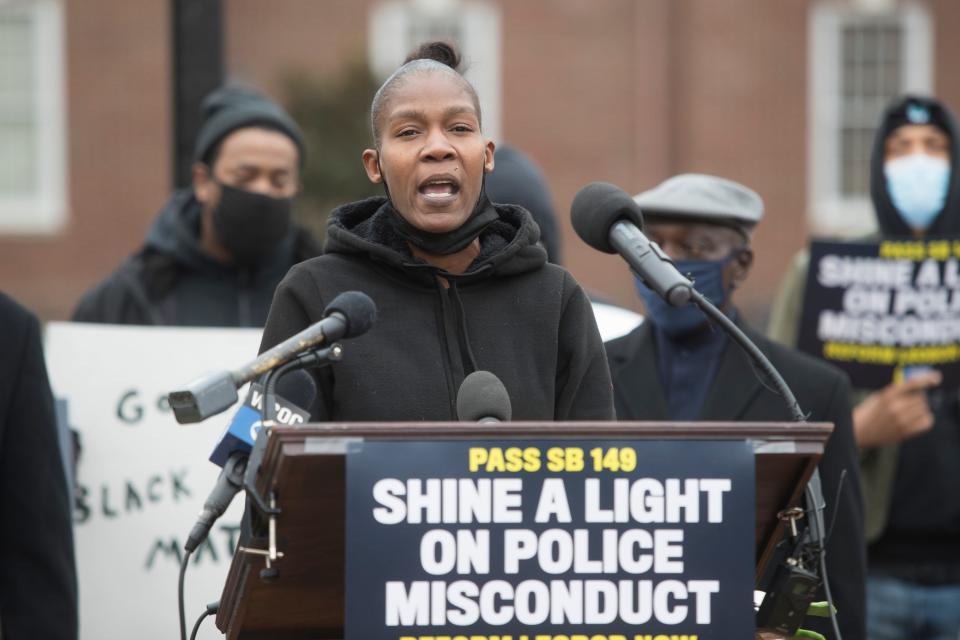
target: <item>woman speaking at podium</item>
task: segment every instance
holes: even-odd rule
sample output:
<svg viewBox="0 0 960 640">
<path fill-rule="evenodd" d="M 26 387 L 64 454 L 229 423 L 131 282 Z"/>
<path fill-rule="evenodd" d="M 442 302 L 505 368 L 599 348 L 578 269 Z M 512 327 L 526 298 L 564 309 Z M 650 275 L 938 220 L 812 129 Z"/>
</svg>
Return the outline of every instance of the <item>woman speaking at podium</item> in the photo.
<svg viewBox="0 0 960 640">
<path fill-rule="evenodd" d="M 361 290 L 377 303 L 377 322 L 369 332 L 345 343 L 343 361 L 315 372 L 319 395 L 312 418 L 335 421 L 456 421 L 456 396 L 462 379 L 475 370 L 488 370 L 501 379 L 510 395 L 514 420 L 614 420 L 611 383 L 602 344 L 587 297 L 572 276 L 559 266 L 547 263 L 545 250 L 538 244 L 539 230 L 528 212 L 519 206 L 491 203 L 484 192 L 485 175 L 494 168 L 494 143 L 482 135 L 480 105 L 475 89 L 458 71 L 459 55 L 445 42 L 422 45 L 377 91 L 370 107 L 373 147 L 362 152 L 362 163 L 371 182 L 384 185 L 385 195 L 347 204 L 331 212 L 324 255 L 294 266 L 277 289 L 261 343 L 261 352 L 321 319 L 326 304 L 342 291 Z"/>
</svg>

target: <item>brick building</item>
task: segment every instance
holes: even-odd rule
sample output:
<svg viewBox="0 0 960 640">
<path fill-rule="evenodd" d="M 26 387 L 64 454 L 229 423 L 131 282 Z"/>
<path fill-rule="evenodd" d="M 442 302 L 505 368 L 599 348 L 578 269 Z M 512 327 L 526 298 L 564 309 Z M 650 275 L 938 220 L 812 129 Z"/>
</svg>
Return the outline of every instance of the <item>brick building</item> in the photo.
<svg viewBox="0 0 960 640">
<path fill-rule="evenodd" d="M 490 133 L 523 149 L 543 166 L 563 221 L 566 264 L 587 287 L 625 306 L 638 307 L 631 279 L 619 258 L 598 255 L 578 241 L 566 220 L 572 196 L 588 181 L 607 180 L 635 193 L 679 171 L 716 173 L 751 185 L 766 199 L 768 215 L 755 237 L 757 261 L 751 281 L 739 300 L 750 316 L 761 320 L 791 255 L 814 233 L 851 232 L 869 224 L 865 177 L 871 130 L 887 97 L 907 89 L 935 93 L 960 110 L 960 80 L 948 62 L 960 59 L 960 4 L 952 0 L 719 0 L 222 0 L 227 76 L 254 84 L 284 100 L 282 79 L 292 73 L 321 78 L 337 74 L 347 62 L 365 56 L 378 72 L 391 68 L 415 40 L 440 35 L 456 37 L 473 65 L 470 72 L 482 96 Z M 165 0 L 0 0 L 0 286 L 48 319 L 65 319 L 82 292 L 112 269 L 136 247 L 171 187 L 170 6 Z"/>
</svg>

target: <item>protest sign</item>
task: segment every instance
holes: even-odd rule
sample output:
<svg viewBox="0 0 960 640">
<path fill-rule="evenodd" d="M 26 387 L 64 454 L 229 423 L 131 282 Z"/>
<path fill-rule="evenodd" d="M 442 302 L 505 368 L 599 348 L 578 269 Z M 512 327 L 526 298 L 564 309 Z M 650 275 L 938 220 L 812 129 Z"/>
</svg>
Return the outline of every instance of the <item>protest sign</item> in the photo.
<svg viewBox="0 0 960 640">
<path fill-rule="evenodd" d="M 351 640 L 407 640 L 510 637 L 515 640 L 691 638 L 745 638 L 753 636 L 754 472 L 752 448 L 743 442 L 618 441 L 475 442 L 368 442 L 351 444 L 347 458 L 346 639 Z"/>
<path fill-rule="evenodd" d="M 220 435 L 232 418 L 235 408 L 199 424 L 178 425 L 165 400 L 166 394 L 203 374 L 234 366 L 256 355 L 261 331 L 246 329 L 191 329 L 52 323 L 46 329 L 45 344 L 48 369 L 55 397 L 66 400 L 69 425 L 78 431 L 82 448 L 77 469 L 77 494 L 74 529 L 79 588 L 81 640 L 105 640 L 128 638 L 167 640 L 178 637 L 177 578 L 183 544 L 221 469 L 207 461 Z M 238 498 L 195 553 L 186 575 L 186 606 L 189 629 L 205 605 L 220 597 L 239 531 L 243 500 Z M 223 637 L 208 619 L 197 637 L 209 639 Z"/>
<path fill-rule="evenodd" d="M 812 242 L 798 343 L 800 349 L 830 362 L 848 373 L 855 387 L 879 388 L 922 371 L 937 369 L 943 373 L 943 388 L 960 387 L 960 240 L 928 239 L 902 239 L 868 243 Z"/>
</svg>

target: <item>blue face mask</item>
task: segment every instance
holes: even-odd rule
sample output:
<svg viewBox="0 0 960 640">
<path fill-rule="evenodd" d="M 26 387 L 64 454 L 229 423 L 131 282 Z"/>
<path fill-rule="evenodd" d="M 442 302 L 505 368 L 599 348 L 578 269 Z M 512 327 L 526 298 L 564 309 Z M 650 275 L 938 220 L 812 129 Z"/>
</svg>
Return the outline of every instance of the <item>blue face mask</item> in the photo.
<svg viewBox="0 0 960 640">
<path fill-rule="evenodd" d="M 946 200 L 951 172 L 950 164 L 944 159 L 937 158 L 921 153 L 916 153 L 907 156 L 887 161 L 884 168 L 888 192 L 893 203 L 903 220 L 913 229 L 926 230 L 943 208 Z"/>
<path fill-rule="evenodd" d="M 636 276 L 636 287 L 651 320 L 658 328 L 671 337 L 681 336 L 698 328 L 707 322 L 707 317 L 692 302 L 680 307 L 674 307 L 670 305 Z M 735 251 L 725 259 L 715 261 L 701 260 L 683 260 L 674 262 L 678 270 L 692 280 L 696 289 L 715 306 L 719 308 L 726 302 L 727 294 L 723 284 L 723 271 L 726 265 L 738 255 L 739 251 Z"/>
</svg>

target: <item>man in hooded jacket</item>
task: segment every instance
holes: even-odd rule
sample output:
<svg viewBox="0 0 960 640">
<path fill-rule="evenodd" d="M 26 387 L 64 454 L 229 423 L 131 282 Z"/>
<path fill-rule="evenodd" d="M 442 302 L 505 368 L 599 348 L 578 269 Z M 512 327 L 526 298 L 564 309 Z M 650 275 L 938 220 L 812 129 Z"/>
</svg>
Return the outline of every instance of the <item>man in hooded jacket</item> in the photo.
<svg viewBox="0 0 960 640">
<path fill-rule="evenodd" d="M 548 261 L 554 264 L 562 265 L 561 239 L 556 215 L 547 182 L 542 170 L 532 159 L 512 145 L 502 144 L 496 148 L 496 168 L 486 177 L 486 192 L 492 202 L 514 204 L 522 207 L 530 213 L 540 230 L 540 243 L 546 251 Z"/>
<path fill-rule="evenodd" d="M 960 633 L 960 476 L 955 472 L 960 455 L 960 404 L 957 389 L 939 388 L 940 374 L 933 372 L 889 385 L 878 392 L 858 391 L 853 417 L 855 434 L 861 453 L 860 469 L 865 508 L 865 530 L 868 558 L 868 637 L 872 640 L 957 638 Z M 871 196 L 880 232 L 867 239 L 943 237 L 960 238 L 960 143 L 953 114 L 940 102 L 930 98 L 906 95 L 892 102 L 881 119 L 872 153 Z M 771 337 L 790 345 L 796 344 L 809 262 L 808 251 L 798 254 L 775 302 L 769 330 Z"/>
<path fill-rule="evenodd" d="M 319 247 L 307 231 L 290 223 L 292 202 L 300 187 L 299 176 L 304 160 L 304 141 L 299 127 L 279 106 L 257 92 L 243 87 L 225 86 L 207 95 L 202 106 L 204 119 L 195 144 L 192 186 L 174 192 L 148 231 L 143 247 L 108 277 L 84 295 L 73 315 L 74 321 L 150 325 L 262 327 L 276 286 L 292 265 L 319 254 Z"/>
</svg>

